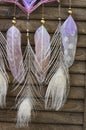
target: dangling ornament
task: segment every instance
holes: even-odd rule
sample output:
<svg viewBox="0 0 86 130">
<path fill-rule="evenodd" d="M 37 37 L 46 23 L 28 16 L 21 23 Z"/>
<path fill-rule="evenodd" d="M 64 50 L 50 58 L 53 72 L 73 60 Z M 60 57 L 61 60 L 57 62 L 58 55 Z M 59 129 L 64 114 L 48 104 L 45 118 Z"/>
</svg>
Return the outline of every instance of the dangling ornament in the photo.
<svg viewBox="0 0 86 130">
<path fill-rule="evenodd" d="M 0 107 L 2 108 L 6 106 L 6 98 L 8 86 L 8 82 L 9 80 L 8 75 L 6 71 L 6 67 L 7 69 L 8 67 L 6 56 L 6 45 L 7 43 L 5 38 L 1 32 L 0 33 Z"/>
<path fill-rule="evenodd" d="M 19 83 L 20 81 L 19 79 L 18 81 L 18 77 L 21 77 L 21 82 L 24 80 L 24 73 L 23 60 L 21 48 L 21 34 L 17 27 L 15 26 L 16 22 L 16 18 L 14 17 L 12 21 L 12 25 L 13 23 L 12 27 L 9 28 L 7 32 L 7 46 L 6 44 L 7 56 L 8 60 L 11 71 L 14 77 L 14 79 L 16 79 Z"/>
<path fill-rule="evenodd" d="M 43 82 L 45 78 L 46 73 L 43 73 L 44 69 L 46 68 L 49 63 L 50 55 L 50 36 L 45 27 L 44 26 L 45 22 L 44 18 L 43 14 L 44 16 L 44 4 L 42 7 L 42 17 L 41 21 L 42 25 L 37 29 L 34 36 L 35 46 L 35 55 L 37 59 L 39 67 L 40 67 L 41 71 L 42 72 L 38 72 L 41 74 L 38 78 L 40 79 L 37 79 L 41 82 Z"/>
<path fill-rule="evenodd" d="M 28 126 L 28 124 L 29 120 L 30 122 L 32 109 L 35 109 L 36 103 L 40 103 L 39 97 L 43 97 L 41 95 L 41 91 L 40 91 L 43 85 L 47 85 L 47 89 L 45 95 L 45 109 L 52 109 L 59 110 L 64 104 L 68 95 L 70 86 L 69 81 L 69 68 L 73 63 L 75 55 L 77 36 L 77 28 L 75 23 L 71 15 L 72 12 L 70 7 L 69 12 L 70 16 L 68 18 L 63 24 L 61 27 L 60 8 L 60 0 L 59 3 L 59 23 L 57 28 L 51 40 L 50 41 L 50 36 L 46 29 L 44 25 L 45 21 L 43 15 L 41 21 L 42 25 L 37 29 L 34 36 L 35 46 L 35 53 L 33 50 L 30 44 L 29 38 L 28 19 L 30 17 L 27 17 L 27 46 L 24 53 L 23 57 L 22 58 L 21 43 L 21 35 L 19 30 L 18 30 L 15 25 L 16 23 L 15 16 L 12 22 L 13 26 L 8 30 L 7 35 L 7 43 L 6 47 L 7 51 L 7 56 L 10 68 L 15 80 L 13 81 L 16 90 L 22 83 L 21 89 L 17 96 L 17 100 L 19 96 L 20 97 L 17 103 L 16 107 L 18 108 L 17 119 L 17 126 L 21 127 L 24 126 Z M 0 67 L 0 78 L 1 93 L 0 97 L 1 97 L 0 103 L 3 107 L 5 103 L 2 103 L 2 99 L 5 102 L 5 98 L 7 90 L 7 84 L 8 82 L 6 73 L 5 68 L 2 60 L 2 64 Z M 28 13 L 28 15 L 40 5 L 43 3 L 54 1 L 55 0 L 46 0 L 40 1 L 36 6 L 36 0 L 29 1 L 27 0 L 22 0 L 23 2 L 23 10 L 25 6 L 25 9 Z M 0 57 L 4 55 L 4 53 L 1 54 Z M 3 89 L 1 85 L 3 85 L 5 89 Z M 16 84 L 17 82 L 18 80 L 18 84 Z"/>
<path fill-rule="evenodd" d="M 64 104 L 68 95 L 70 86 L 69 83 L 69 73 L 64 61 L 63 52 L 62 43 L 61 34 L 60 29 L 61 31 L 61 24 L 59 21 L 59 24 L 56 30 L 55 35 L 54 33 L 52 40 L 53 38 L 51 45 L 52 45 L 51 48 L 51 52 L 54 44 L 56 45 L 55 48 L 54 52 L 52 54 L 54 62 L 54 63 L 51 67 L 49 72 L 46 78 L 46 83 L 48 83 L 48 85 L 45 96 L 45 109 L 50 109 L 59 110 Z"/>
<path fill-rule="evenodd" d="M 31 112 L 33 108 L 35 109 L 36 102 L 37 103 L 39 102 L 40 104 L 38 97 L 40 97 L 40 85 L 39 85 L 33 72 L 35 67 L 34 66 L 34 62 L 35 58 L 34 58 L 32 49 L 30 45 L 29 38 L 29 34 L 28 30 L 29 31 L 27 27 L 27 45 L 24 55 L 24 68 L 25 72 L 24 70 L 25 79 L 23 83 L 22 81 L 22 86 L 20 91 L 17 97 L 21 97 L 20 98 L 18 101 L 17 105 L 18 109 L 17 120 L 17 125 L 20 127 L 24 126 L 28 126 L 28 122 L 30 121 L 31 116 Z M 20 83 L 18 83 L 18 86 L 17 84 L 16 89 L 20 86 Z M 28 21 L 27 24 L 28 26 Z"/>
<path fill-rule="evenodd" d="M 69 15 L 69 16 L 63 24 L 61 28 L 62 38 L 62 40 L 64 48 L 64 57 L 66 65 L 69 67 L 73 64 L 75 57 L 76 50 L 77 40 L 77 27 L 75 22 L 72 16 L 71 17 L 72 14 L 71 5 L 68 11 Z"/>
</svg>

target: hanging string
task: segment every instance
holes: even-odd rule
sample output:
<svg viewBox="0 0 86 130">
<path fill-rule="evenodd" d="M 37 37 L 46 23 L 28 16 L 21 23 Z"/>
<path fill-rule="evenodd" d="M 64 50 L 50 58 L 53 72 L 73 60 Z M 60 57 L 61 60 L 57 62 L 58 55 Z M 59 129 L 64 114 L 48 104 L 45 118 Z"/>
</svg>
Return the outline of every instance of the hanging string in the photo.
<svg viewBox="0 0 86 130">
<path fill-rule="evenodd" d="M 69 8 L 71 9 L 72 2 L 70 1 L 72 0 L 69 0 Z"/>
<path fill-rule="evenodd" d="M 14 4 L 14 11 L 12 23 L 14 25 L 16 25 L 16 4 Z"/>
<path fill-rule="evenodd" d="M 60 23 L 61 21 L 61 1 L 59 0 L 58 4 L 59 2 L 58 9 L 58 19 Z"/>
<path fill-rule="evenodd" d="M 27 15 L 27 31 L 26 29 L 27 33 L 27 41 L 29 37 L 29 15 Z"/>
<path fill-rule="evenodd" d="M 42 6 L 42 15 L 41 24 L 44 25 L 45 24 L 44 13 L 44 3 Z"/>
<path fill-rule="evenodd" d="M 71 9 L 72 4 L 71 0 L 69 0 L 69 7 L 68 14 L 71 15 L 72 15 L 72 7 Z"/>
</svg>

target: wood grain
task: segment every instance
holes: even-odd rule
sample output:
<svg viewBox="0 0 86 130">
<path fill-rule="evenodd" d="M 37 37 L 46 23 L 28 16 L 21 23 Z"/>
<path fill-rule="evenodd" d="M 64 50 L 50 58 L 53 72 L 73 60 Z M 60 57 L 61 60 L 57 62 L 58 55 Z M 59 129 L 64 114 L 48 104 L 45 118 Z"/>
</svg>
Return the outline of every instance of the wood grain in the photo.
<svg viewBox="0 0 86 130">
<path fill-rule="evenodd" d="M 83 100 L 85 95 L 84 94 L 84 87 L 83 86 L 81 87 L 82 86 L 78 87 L 79 86 L 73 87 L 71 86 L 68 98 L 71 99 L 79 100 L 79 99 Z M 8 91 L 9 89 L 8 94 L 8 96 L 12 97 L 16 97 L 18 93 L 22 86 L 20 86 L 20 89 L 15 90 L 17 91 L 11 91 L 13 90 L 12 85 L 10 85 Z M 41 92 L 44 97 L 46 90 L 45 86 L 42 90 L 42 92 Z M 42 85 L 42 87 L 43 87 L 43 86 Z M 39 98 L 40 98 L 40 97 L 39 96 Z"/>
<path fill-rule="evenodd" d="M 35 123 L 43 123 L 54 124 L 58 124 L 56 123 L 61 124 L 66 124 L 75 125 L 73 124 L 78 125 L 82 125 L 83 123 L 83 115 L 82 113 L 78 113 L 64 112 L 66 113 L 62 112 L 58 112 L 52 111 L 54 112 L 49 111 L 51 112 L 47 111 L 37 111 L 36 113 L 32 112 L 32 117 L 31 115 L 32 123 L 34 122 Z M 16 122 L 16 113 L 17 115 L 16 111 L 10 110 L 0 110 L 0 121 L 2 122 L 4 119 L 4 122 Z"/>
<path fill-rule="evenodd" d="M 50 20 L 57 20 L 58 19 L 58 8 L 56 7 L 51 7 L 53 8 L 49 7 L 45 7 L 44 10 L 44 16 L 46 21 L 47 19 Z M 73 17 L 75 20 L 84 21 L 86 20 L 86 16 L 84 14 L 86 13 L 85 8 L 72 8 L 73 12 Z M 12 6 L 6 6 L 8 7 L 4 6 L 1 6 L 0 15 L 1 18 L 7 18 L 12 19 L 13 15 L 14 15 L 13 8 Z M 30 16 L 30 19 L 34 19 L 32 20 L 37 19 L 41 19 L 41 14 L 42 10 L 41 12 L 41 7 L 39 8 L 33 12 Z M 68 16 L 68 7 L 66 8 L 61 8 L 61 15 L 62 19 L 66 19 Z M 17 10 L 16 14 L 16 18 L 19 19 L 24 19 L 22 20 L 26 19 L 26 15 L 19 10 Z M 55 13 L 56 11 L 57 13 Z M 50 13 L 51 12 L 53 13 Z M 81 12 L 83 13 L 80 13 Z"/>
<path fill-rule="evenodd" d="M 72 99 L 68 99 L 66 103 L 61 110 L 58 111 L 67 112 L 73 112 L 71 113 L 75 112 L 79 113 L 80 112 L 84 112 L 84 104 L 83 100 L 78 100 L 80 99 L 76 100 Z M 6 110 L 11 109 L 14 105 L 15 101 L 15 97 L 8 97 L 7 100 L 7 107 L 5 108 Z M 42 100 L 41 104 L 41 108 L 38 101 L 37 105 L 36 103 L 36 108 L 34 108 L 38 111 L 42 111 L 45 110 L 44 103 Z M 50 111 L 53 112 L 53 110 Z M 49 111 L 48 109 L 47 111 Z M 14 108 L 13 107 L 13 109 L 14 109 Z"/>
<path fill-rule="evenodd" d="M 45 26 L 47 29 L 49 33 L 54 33 L 58 25 L 58 20 L 53 21 L 55 20 L 47 20 Z M 0 19 L 0 24 L 1 22 L 0 26 L 0 30 L 2 31 L 6 31 L 8 28 L 12 27 L 10 26 L 12 25 L 11 20 L 7 19 L 8 20 L 2 19 Z M 30 32 L 35 32 L 37 28 L 41 25 L 40 22 L 40 20 L 30 20 L 29 24 L 29 28 Z M 27 20 L 17 20 L 17 25 L 16 25 L 19 29 L 21 32 L 26 32 L 26 27 L 27 29 L 26 24 Z M 81 34 L 86 34 L 86 30 L 85 25 L 86 27 L 86 22 L 76 22 L 78 28 L 78 32 Z"/>
<path fill-rule="evenodd" d="M 30 123 L 28 128 L 21 128 L 21 129 L 16 127 L 15 124 L 16 123 L 6 123 L 2 122 L 1 124 L 0 122 L 0 126 L 1 130 L 49 130 L 47 129 L 52 130 L 82 130 L 82 125 L 64 125 L 58 124 L 60 125 L 56 124 L 57 125 L 50 124 L 44 123 L 46 124 L 39 123 L 41 124 Z"/>
<path fill-rule="evenodd" d="M 73 16 L 76 22 L 78 29 L 78 37 L 77 50 L 74 64 L 73 65 L 70 69 L 70 84 L 71 86 L 68 98 L 66 103 L 62 109 L 58 112 L 56 112 L 52 110 L 46 110 L 45 112 L 44 106 L 44 102 L 42 102 L 42 107 L 39 107 L 39 102 L 36 106 L 36 113 L 32 112 L 32 121 L 29 126 L 28 128 L 23 128 L 20 130 L 81 130 L 86 130 L 86 105 L 85 96 L 86 98 L 85 91 L 85 82 L 86 52 L 86 4 L 86 0 L 72 0 L 72 4 Z M 14 106 L 15 102 L 15 98 L 18 93 L 19 89 L 13 92 L 10 90 L 13 90 L 12 85 L 12 80 L 13 80 L 12 76 L 9 71 L 8 73 L 10 78 L 10 82 L 7 97 L 7 106 L 4 110 L 0 109 L 0 130 L 19 130 L 21 129 L 20 128 L 16 128 L 16 117 L 17 111 L 13 109 L 10 109 Z M 58 13 L 57 2 L 53 2 L 55 3 L 46 4 L 45 7 L 44 11 L 46 12 L 45 15 L 46 22 L 45 26 L 52 37 L 55 31 L 58 24 Z M 11 25 L 11 20 L 13 16 L 13 4 L 0 3 L 0 29 L 6 37 L 6 32 Z M 34 34 L 36 30 L 41 24 L 40 25 L 41 13 L 41 7 L 40 7 L 30 15 L 29 27 L 30 33 L 30 43 L 34 50 Z M 22 50 L 24 53 L 25 48 L 27 44 L 26 39 L 26 22 L 27 22 L 25 14 L 17 8 L 16 12 L 17 22 L 17 26 L 21 32 L 22 34 Z M 69 5 L 69 0 L 62 0 L 62 10 L 61 8 L 62 24 L 67 17 L 68 17 L 68 13 L 67 13 Z M 45 95 L 45 93 L 47 86 L 42 90 L 42 94 Z"/>
</svg>

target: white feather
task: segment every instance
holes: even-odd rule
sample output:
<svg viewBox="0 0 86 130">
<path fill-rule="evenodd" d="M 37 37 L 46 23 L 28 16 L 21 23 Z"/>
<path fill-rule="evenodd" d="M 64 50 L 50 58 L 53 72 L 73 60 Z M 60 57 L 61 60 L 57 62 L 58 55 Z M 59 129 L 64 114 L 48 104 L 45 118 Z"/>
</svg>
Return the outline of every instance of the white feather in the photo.
<svg viewBox="0 0 86 130">
<path fill-rule="evenodd" d="M 58 69 L 50 81 L 50 82 L 47 89 L 45 97 L 45 108 L 47 109 L 48 108 L 52 109 L 59 110 L 63 104 L 64 97 L 66 93 L 66 83 L 67 85 L 66 80 L 66 76 L 64 72 L 64 69 L 61 67 L 58 68 Z"/>
<path fill-rule="evenodd" d="M 0 107 L 2 107 L 2 108 L 6 106 L 6 98 L 8 85 L 7 84 L 6 78 L 4 73 L 0 71 Z"/>
<path fill-rule="evenodd" d="M 32 107 L 31 102 L 29 98 L 27 98 L 23 100 L 19 107 L 17 117 L 17 125 L 20 127 L 28 126 L 28 123 L 30 120 Z"/>
</svg>

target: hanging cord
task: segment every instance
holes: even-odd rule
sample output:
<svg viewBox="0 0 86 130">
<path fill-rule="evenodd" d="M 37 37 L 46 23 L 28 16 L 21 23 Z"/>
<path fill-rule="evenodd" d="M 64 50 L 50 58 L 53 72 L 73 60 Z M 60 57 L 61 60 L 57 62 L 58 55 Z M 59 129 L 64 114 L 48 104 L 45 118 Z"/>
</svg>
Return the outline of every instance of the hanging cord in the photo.
<svg viewBox="0 0 86 130">
<path fill-rule="evenodd" d="M 44 3 L 42 6 L 42 13 L 41 24 L 44 25 L 45 24 L 44 13 Z"/>
<path fill-rule="evenodd" d="M 60 31 L 60 65 L 64 64 L 63 63 L 63 57 L 62 59 L 63 55 L 63 46 L 61 40 L 62 42 L 61 33 Z M 59 27 L 59 32 L 61 29 L 61 0 L 59 0 L 58 11 L 58 15 Z"/>
<path fill-rule="evenodd" d="M 68 14 L 71 15 L 72 15 L 72 5 L 71 0 L 69 0 L 69 7 Z"/>
<path fill-rule="evenodd" d="M 16 4 L 14 4 L 14 14 L 12 22 L 13 25 L 16 25 Z"/>
<path fill-rule="evenodd" d="M 30 56 L 30 50 L 29 43 L 30 45 L 29 40 L 29 15 L 27 15 L 27 41 L 28 45 L 29 57 L 29 73 L 31 68 L 30 61 L 31 59 L 30 58 L 31 54 Z"/>
<path fill-rule="evenodd" d="M 29 37 L 29 15 L 27 15 L 27 31 L 26 29 L 27 33 L 27 41 Z"/>
<path fill-rule="evenodd" d="M 61 21 L 61 1 L 59 0 L 58 5 L 59 3 L 58 8 L 58 19 L 60 23 Z"/>
</svg>

